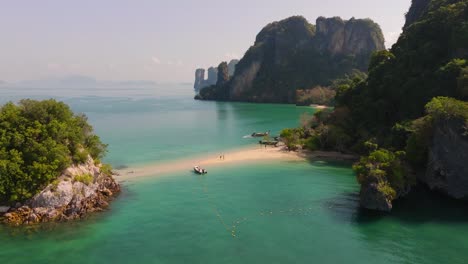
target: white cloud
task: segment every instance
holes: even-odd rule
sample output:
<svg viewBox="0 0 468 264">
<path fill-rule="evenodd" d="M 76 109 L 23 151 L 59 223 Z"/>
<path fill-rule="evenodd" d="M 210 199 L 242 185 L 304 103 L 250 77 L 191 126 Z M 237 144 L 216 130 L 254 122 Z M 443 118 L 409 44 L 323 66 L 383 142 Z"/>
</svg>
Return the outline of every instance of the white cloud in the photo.
<svg viewBox="0 0 468 264">
<path fill-rule="evenodd" d="M 154 56 L 150 59 L 154 62 L 153 63 L 157 64 L 161 64 L 161 60 L 157 57 Z"/>
<path fill-rule="evenodd" d="M 225 52 L 224 56 L 227 61 L 229 61 L 233 59 L 238 59 L 241 57 L 238 54 L 230 52 L 226 53 Z"/>
<path fill-rule="evenodd" d="M 385 43 L 387 48 L 391 48 L 392 45 L 396 43 L 401 33 L 401 30 L 398 31 L 388 32 L 385 34 L 385 39 L 386 39 Z"/>
</svg>

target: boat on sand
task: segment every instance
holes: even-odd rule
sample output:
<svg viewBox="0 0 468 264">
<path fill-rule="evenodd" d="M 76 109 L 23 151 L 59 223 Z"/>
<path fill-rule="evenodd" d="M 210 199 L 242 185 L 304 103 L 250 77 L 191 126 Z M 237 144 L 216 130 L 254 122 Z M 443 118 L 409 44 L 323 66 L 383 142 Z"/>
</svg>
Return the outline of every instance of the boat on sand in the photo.
<svg viewBox="0 0 468 264">
<path fill-rule="evenodd" d="M 206 169 L 202 168 L 201 168 L 198 166 L 194 166 L 194 172 L 201 175 L 203 174 L 207 174 L 208 173 Z"/>
</svg>

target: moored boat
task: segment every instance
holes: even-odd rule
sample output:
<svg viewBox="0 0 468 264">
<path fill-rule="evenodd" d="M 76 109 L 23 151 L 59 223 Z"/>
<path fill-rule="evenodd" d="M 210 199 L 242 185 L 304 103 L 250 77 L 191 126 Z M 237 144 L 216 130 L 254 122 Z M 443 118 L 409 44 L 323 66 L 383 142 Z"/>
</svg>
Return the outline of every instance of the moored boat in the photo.
<svg viewBox="0 0 468 264">
<path fill-rule="evenodd" d="M 198 167 L 200 166 L 195 166 L 194 168 L 194 172 L 201 175 L 203 174 L 207 174 L 208 173 L 206 169 L 202 168 Z"/>
<path fill-rule="evenodd" d="M 264 133 L 259 132 L 255 132 L 250 135 L 253 137 L 261 137 L 268 136 L 270 133 L 270 131 L 266 132 L 262 132 Z"/>
</svg>

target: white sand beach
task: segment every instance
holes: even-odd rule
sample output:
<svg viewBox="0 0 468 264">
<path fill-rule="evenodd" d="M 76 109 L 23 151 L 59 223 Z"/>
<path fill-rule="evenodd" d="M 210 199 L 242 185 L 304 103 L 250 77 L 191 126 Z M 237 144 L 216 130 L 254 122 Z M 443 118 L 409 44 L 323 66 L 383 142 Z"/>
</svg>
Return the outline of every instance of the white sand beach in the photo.
<svg viewBox="0 0 468 264">
<path fill-rule="evenodd" d="M 157 177 L 176 172 L 192 170 L 195 165 L 198 165 L 209 170 L 211 168 L 220 166 L 240 164 L 279 160 L 284 161 L 297 161 L 317 158 L 320 159 L 353 160 L 355 156 L 332 152 L 320 152 L 322 151 L 312 152 L 300 151 L 298 152 L 288 151 L 283 147 L 269 147 L 265 148 L 259 145 L 257 146 L 250 146 L 245 148 L 234 150 L 224 153 L 224 159 L 220 158 L 220 154 L 208 155 L 166 162 L 157 163 L 135 167 L 131 167 L 116 171 L 119 175 L 115 178 L 120 181 L 125 181 L 147 177 Z"/>
</svg>

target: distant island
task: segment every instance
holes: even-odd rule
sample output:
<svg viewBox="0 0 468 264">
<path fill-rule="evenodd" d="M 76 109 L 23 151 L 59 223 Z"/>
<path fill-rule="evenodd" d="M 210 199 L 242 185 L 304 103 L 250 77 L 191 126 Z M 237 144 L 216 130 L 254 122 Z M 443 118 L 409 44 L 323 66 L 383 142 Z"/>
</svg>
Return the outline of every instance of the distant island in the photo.
<svg viewBox="0 0 468 264">
<path fill-rule="evenodd" d="M 361 159 L 353 167 L 357 174 L 357 180 L 361 186 L 360 195 L 361 206 L 372 210 L 391 211 L 393 207 L 393 201 L 410 194 L 416 185 L 424 185 L 435 191 L 456 199 L 468 200 L 468 35 L 467 19 L 468 7 L 466 0 L 451 1 L 437 0 L 413 0 L 403 32 L 396 44 L 389 50 L 384 50 L 374 53 L 369 63 L 368 78 L 356 78 L 339 89 L 335 98 L 336 104 L 334 110 L 323 110 L 306 120 L 301 128 L 283 130 L 282 136 L 293 147 L 298 145 L 311 150 L 330 150 L 361 155 Z"/>
<path fill-rule="evenodd" d="M 2 221 L 11 225 L 33 224 L 42 222 L 63 221 L 82 218 L 93 212 L 107 208 L 109 202 L 120 190 L 120 185 L 113 180 L 111 167 L 100 162 L 106 151 L 106 147 L 94 133 L 92 127 L 88 124 L 86 116 L 74 114 L 66 104 L 51 99 L 42 101 L 28 100 L 21 100 L 18 104 L 8 103 L 0 108 L 0 129 L 2 133 L 0 140 L 0 214 Z"/>
<path fill-rule="evenodd" d="M 202 89 L 209 86 L 215 85 L 217 84 L 218 76 L 218 70 L 219 66 L 217 67 L 209 67 L 207 71 L 207 79 L 205 79 L 205 69 L 201 68 L 197 69 L 195 73 L 195 77 L 194 90 L 198 93 Z M 235 68 L 239 61 L 240 60 L 234 59 L 227 63 L 229 77 L 231 78 L 234 74 L 235 72 Z"/>
<path fill-rule="evenodd" d="M 225 62 L 220 64 L 217 69 L 209 69 L 206 85 L 199 85 L 202 71 L 197 70 L 195 86 L 201 89 L 195 99 L 206 100 L 257 102 L 262 103 L 296 103 L 301 104 L 316 103 L 315 94 L 324 92 L 328 99 L 332 98 L 340 84 L 357 76 L 362 76 L 367 69 L 370 56 L 374 51 L 385 50 L 384 39 L 380 26 L 369 19 L 357 19 L 343 20 L 339 17 L 327 18 L 321 17 L 317 19 L 316 25 L 312 25 L 304 17 L 296 16 L 281 21 L 272 23 L 263 28 L 257 36 L 254 44 L 237 64 L 233 75 L 229 64 Z M 218 71 L 216 82 L 214 77 Z M 337 83 L 338 78 L 342 80 Z"/>
</svg>

